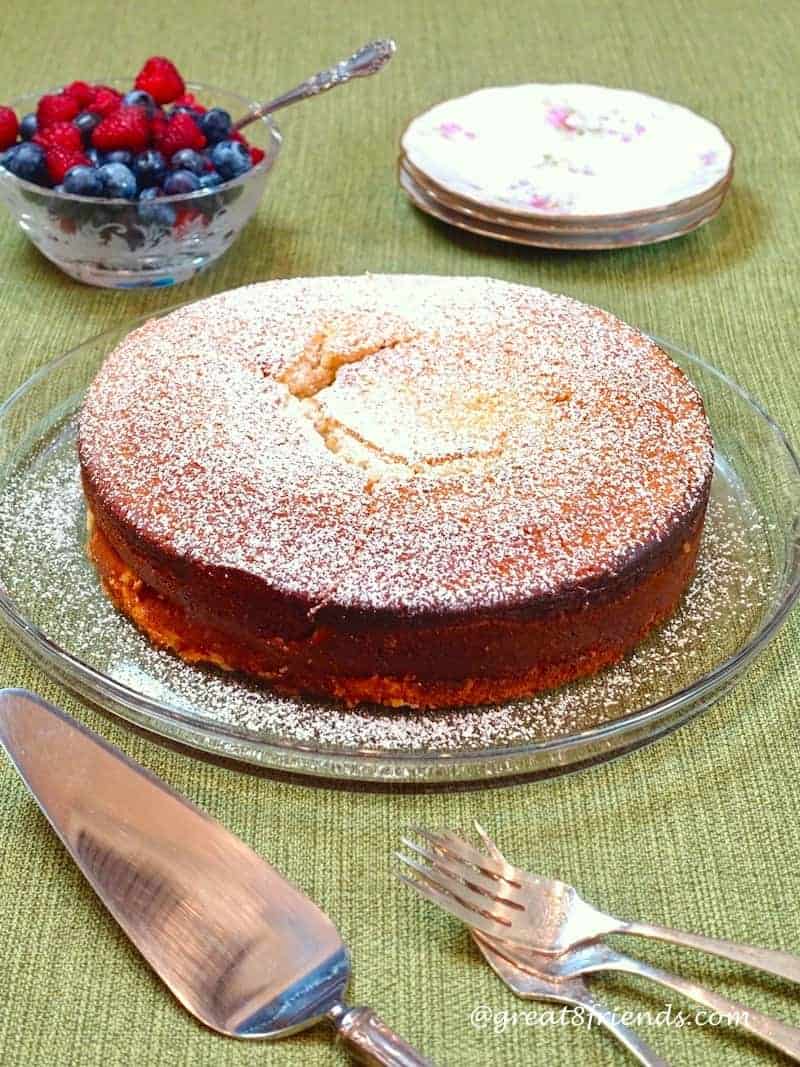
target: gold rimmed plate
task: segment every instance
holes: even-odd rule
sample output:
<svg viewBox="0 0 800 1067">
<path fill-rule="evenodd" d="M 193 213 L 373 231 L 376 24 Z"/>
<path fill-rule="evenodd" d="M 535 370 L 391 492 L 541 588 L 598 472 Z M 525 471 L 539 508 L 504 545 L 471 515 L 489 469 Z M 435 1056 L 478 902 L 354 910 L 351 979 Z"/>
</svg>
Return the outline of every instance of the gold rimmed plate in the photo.
<svg viewBox="0 0 800 1067">
<path fill-rule="evenodd" d="M 734 148 L 717 125 L 683 106 L 638 92 L 595 85 L 533 83 L 486 88 L 439 104 L 412 120 L 401 138 L 401 150 L 418 173 L 447 194 L 476 209 L 494 211 L 542 222 L 563 220 L 595 226 L 601 222 L 646 221 L 661 213 L 674 215 L 697 207 L 732 173 Z"/>
<path fill-rule="evenodd" d="M 413 204 L 423 212 L 443 222 L 474 234 L 510 243 L 556 250 L 592 251 L 612 250 L 663 242 L 686 234 L 712 220 L 718 212 L 725 198 L 725 191 L 709 203 L 680 218 L 619 230 L 557 233 L 551 230 L 539 230 L 534 225 L 510 227 L 487 221 L 474 215 L 467 215 L 449 208 L 416 183 L 412 177 L 401 165 L 399 169 L 400 185 Z"/>
<path fill-rule="evenodd" d="M 574 220 L 568 217 L 546 217 L 532 218 L 475 206 L 468 201 L 454 196 L 423 175 L 405 156 L 401 155 L 397 163 L 413 186 L 448 210 L 477 221 L 479 225 L 485 222 L 510 229 L 533 230 L 539 233 L 551 233 L 555 236 L 620 234 L 626 231 L 640 229 L 646 225 L 667 225 L 674 222 L 676 229 L 686 219 L 696 216 L 703 208 L 721 204 L 730 186 L 733 175 L 732 170 L 703 197 L 695 199 L 688 207 L 676 207 L 638 217 L 622 216 L 617 219 L 602 218 L 598 221 Z"/>
</svg>

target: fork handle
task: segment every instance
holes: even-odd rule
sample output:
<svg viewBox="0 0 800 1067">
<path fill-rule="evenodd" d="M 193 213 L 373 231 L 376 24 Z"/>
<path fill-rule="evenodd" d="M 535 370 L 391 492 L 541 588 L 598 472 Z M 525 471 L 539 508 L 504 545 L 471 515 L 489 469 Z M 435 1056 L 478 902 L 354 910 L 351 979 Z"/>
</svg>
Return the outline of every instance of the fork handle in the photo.
<svg viewBox="0 0 800 1067">
<path fill-rule="evenodd" d="M 713 992 L 694 982 L 662 970 L 640 960 L 615 953 L 609 955 L 606 963 L 599 969 L 625 972 L 653 981 L 705 1007 L 712 1012 L 731 1017 L 731 1022 L 747 1032 L 781 1051 L 795 1060 L 800 1061 L 800 1030 Z"/>
<path fill-rule="evenodd" d="M 792 954 L 699 935 L 643 922 L 625 922 L 616 932 L 646 937 L 697 950 L 760 970 L 796 983 L 800 983 L 800 957 Z"/>
<path fill-rule="evenodd" d="M 328 1014 L 337 1029 L 339 1037 L 362 1062 L 383 1067 L 434 1067 L 431 1061 L 424 1057 L 392 1030 L 367 1006 L 348 1007 L 344 1005 L 339 1005 Z"/>
<path fill-rule="evenodd" d="M 631 1029 L 621 1022 L 616 1015 L 588 994 L 584 997 L 576 998 L 575 1002 L 585 1009 L 595 1019 L 600 1023 L 620 1042 L 643 1067 L 670 1067 L 668 1061 L 659 1056 L 654 1050 Z"/>
</svg>

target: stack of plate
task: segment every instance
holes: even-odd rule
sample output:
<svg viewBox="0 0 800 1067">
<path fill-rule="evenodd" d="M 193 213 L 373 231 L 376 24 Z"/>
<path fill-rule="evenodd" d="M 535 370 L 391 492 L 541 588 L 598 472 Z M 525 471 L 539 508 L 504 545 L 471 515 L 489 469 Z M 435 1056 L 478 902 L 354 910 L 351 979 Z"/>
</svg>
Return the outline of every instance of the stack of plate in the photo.
<svg viewBox="0 0 800 1067">
<path fill-rule="evenodd" d="M 573 250 L 616 248 L 659 242 L 684 234 L 712 219 L 720 209 L 733 175 L 733 148 L 717 125 L 685 108 L 641 93 L 596 86 L 533 84 L 485 89 L 440 104 L 411 121 L 402 138 L 399 177 L 401 186 L 415 205 L 432 216 L 471 232 L 522 244 Z"/>
</svg>

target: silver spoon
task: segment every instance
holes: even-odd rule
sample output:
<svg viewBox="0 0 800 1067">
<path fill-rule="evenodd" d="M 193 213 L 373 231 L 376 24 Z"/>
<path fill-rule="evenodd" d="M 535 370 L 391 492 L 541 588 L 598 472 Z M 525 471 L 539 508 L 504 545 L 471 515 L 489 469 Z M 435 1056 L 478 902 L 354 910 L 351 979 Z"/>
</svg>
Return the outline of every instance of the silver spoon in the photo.
<svg viewBox="0 0 800 1067">
<path fill-rule="evenodd" d="M 241 118 L 232 127 L 237 131 L 257 120 L 300 101 L 317 95 L 349 81 L 353 78 L 369 76 L 382 70 L 396 52 L 395 42 L 391 39 L 368 42 L 350 57 L 325 70 L 319 72 L 283 94 L 265 103 L 253 107 L 247 115 Z"/>
</svg>

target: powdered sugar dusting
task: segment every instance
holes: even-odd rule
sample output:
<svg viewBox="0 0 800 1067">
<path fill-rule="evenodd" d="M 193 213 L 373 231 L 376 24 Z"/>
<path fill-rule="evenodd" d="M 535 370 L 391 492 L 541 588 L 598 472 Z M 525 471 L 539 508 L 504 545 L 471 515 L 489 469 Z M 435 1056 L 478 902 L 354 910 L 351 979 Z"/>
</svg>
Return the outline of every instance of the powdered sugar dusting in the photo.
<svg viewBox="0 0 800 1067">
<path fill-rule="evenodd" d="M 323 602 L 347 609 L 394 609 L 418 615 L 517 604 L 613 574 L 640 548 L 666 535 L 701 498 L 710 477 L 713 449 L 699 397 L 683 375 L 651 341 L 606 313 L 539 290 L 485 279 L 375 276 L 269 282 L 212 297 L 143 326 L 118 346 L 90 388 L 81 419 L 81 455 L 99 498 L 144 538 L 208 566 L 244 570 L 271 588 L 308 597 L 311 613 Z M 292 369 L 311 350 L 335 370 L 311 398 L 291 393 Z"/>
<path fill-rule="evenodd" d="M 157 651 L 106 599 L 85 553 L 85 512 L 75 456 L 76 419 L 69 417 L 0 491 L 0 576 L 22 615 L 65 649 L 106 676 L 154 700 L 176 707 L 195 721 L 245 733 L 253 742 L 268 741 L 299 749 L 326 749 L 335 753 L 439 754 L 446 758 L 567 735 L 635 710 L 682 689 L 743 646 L 761 622 L 766 605 L 773 595 L 773 578 L 767 546 L 775 538 L 761 516 L 720 467 L 714 482 L 696 577 L 676 615 L 625 661 L 591 679 L 531 698 L 494 707 L 432 713 L 387 711 L 374 708 L 345 709 L 338 705 L 279 697 L 264 688 L 215 671 L 189 666 L 167 653 Z"/>
</svg>

